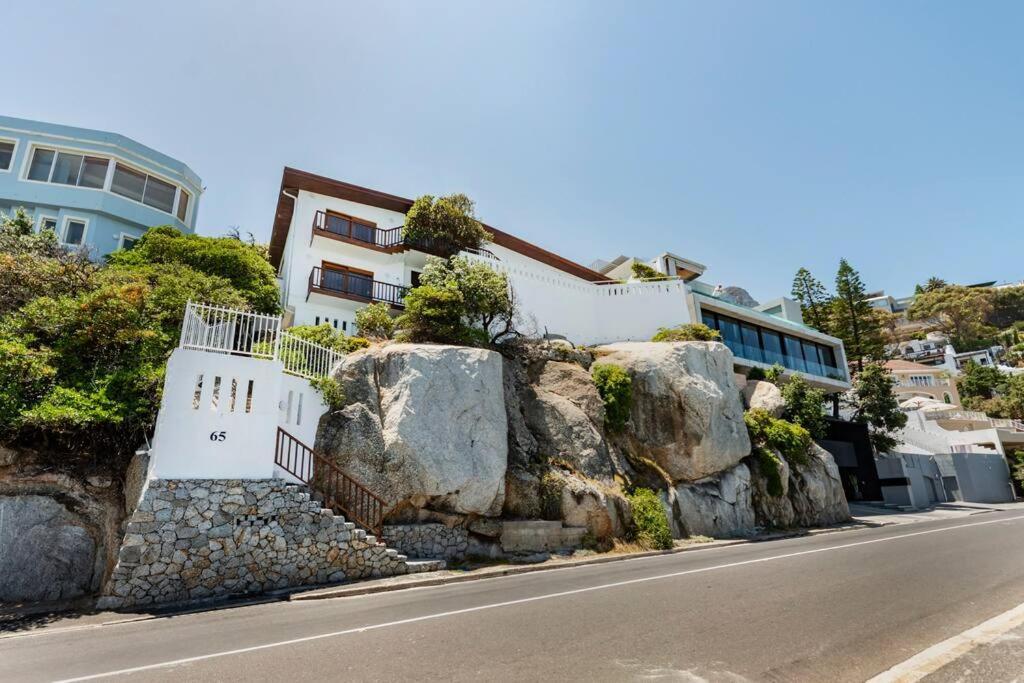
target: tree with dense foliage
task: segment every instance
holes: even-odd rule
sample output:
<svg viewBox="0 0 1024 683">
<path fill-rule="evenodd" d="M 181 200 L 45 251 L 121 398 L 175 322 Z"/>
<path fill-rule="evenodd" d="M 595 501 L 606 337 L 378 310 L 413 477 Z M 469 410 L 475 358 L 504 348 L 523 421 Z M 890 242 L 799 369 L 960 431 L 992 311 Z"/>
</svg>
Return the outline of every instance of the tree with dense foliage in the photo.
<svg viewBox="0 0 1024 683">
<path fill-rule="evenodd" d="M 824 438 L 827 432 L 827 423 L 825 409 L 826 393 L 809 385 L 800 375 L 795 375 L 781 386 L 781 393 L 786 406 L 782 416 L 785 420 L 803 427 L 816 439 Z"/>
<path fill-rule="evenodd" d="M 821 282 L 816 279 L 807 269 L 801 267 L 796 273 L 791 290 L 791 294 L 800 305 L 804 322 L 819 331 L 828 334 L 830 325 L 830 317 L 833 298 Z"/>
<path fill-rule="evenodd" d="M 845 259 L 841 259 L 836 278 L 836 296 L 832 304 L 831 326 L 830 333 L 842 339 L 848 357 L 855 362 L 859 371 L 863 371 L 865 361 L 880 360 L 885 357 L 885 345 L 880 323 L 866 299 L 865 287 L 859 275 Z"/>
<path fill-rule="evenodd" d="M 463 193 L 438 197 L 424 195 L 416 199 L 406 214 L 403 231 L 403 238 L 407 243 L 429 245 L 432 251 L 438 251 L 445 256 L 452 256 L 465 249 L 478 249 L 486 242 L 491 241 L 492 237 L 475 217 L 473 201 Z"/>
<path fill-rule="evenodd" d="M 613 432 L 621 431 L 629 419 L 632 401 L 632 381 L 630 375 L 621 367 L 615 365 L 596 363 L 592 368 L 592 378 L 605 406 L 607 428 Z"/>
<path fill-rule="evenodd" d="M 916 321 L 928 321 L 950 337 L 953 344 L 959 350 L 973 350 L 995 334 L 995 330 L 984 322 L 993 309 L 989 290 L 954 285 L 920 293 L 915 298 L 907 312 L 908 319 Z"/>
<path fill-rule="evenodd" d="M 340 353 L 347 354 L 360 349 L 366 348 L 370 345 L 368 340 L 362 337 L 354 336 L 349 336 L 335 329 L 328 322 L 317 325 L 294 326 L 287 329 L 288 333 L 307 341 L 336 351 Z"/>
<path fill-rule="evenodd" d="M 928 279 L 924 285 L 919 284 L 915 286 L 915 295 L 918 294 L 935 291 L 949 286 L 946 281 L 936 276 L 933 276 Z"/>
<path fill-rule="evenodd" d="M 504 273 L 500 273 L 486 265 L 461 256 L 455 256 L 448 259 L 430 258 L 420 277 L 420 285 L 410 290 L 404 299 L 405 311 L 396 321 L 399 337 L 405 340 L 461 344 L 496 344 L 516 334 L 515 323 L 518 312 L 513 292 Z"/>
<path fill-rule="evenodd" d="M 115 473 L 122 472 L 128 458 L 151 430 L 159 404 L 166 360 L 177 341 L 187 300 L 199 300 L 215 305 L 246 309 L 258 300 L 265 309 L 277 309 L 276 290 L 270 300 L 261 289 L 260 278 L 240 276 L 239 269 L 274 273 L 264 261 L 265 270 L 249 263 L 251 251 L 243 245 L 225 249 L 219 239 L 190 236 L 188 249 L 152 249 L 155 241 L 179 239 L 163 231 L 141 258 L 123 256 L 135 252 L 118 252 L 104 268 L 60 247 L 51 232 L 24 234 L 5 225 L 0 227 L 0 264 L 0 280 L 14 270 L 19 281 L 5 282 L 0 311 L 0 441 L 14 445 L 31 444 L 33 450 L 53 458 L 53 467 L 71 469 L 84 464 L 100 465 Z M 217 272 L 219 263 L 240 283 L 255 283 L 255 290 L 243 289 Z"/>
<path fill-rule="evenodd" d="M 671 328 L 660 328 L 652 338 L 653 342 L 674 342 L 697 341 L 721 341 L 721 336 L 719 332 L 702 323 L 687 323 Z"/>
<path fill-rule="evenodd" d="M 275 272 L 258 246 L 230 237 L 213 238 L 192 234 L 184 234 L 171 226 L 161 226 L 148 230 L 131 250 L 121 250 L 114 252 L 107 257 L 110 265 L 124 269 L 156 264 L 173 263 L 185 265 L 196 271 L 227 279 L 236 290 L 242 293 L 254 311 L 271 314 L 279 312 L 278 290 Z"/>
<path fill-rule="evenodd" d="M 891 373 L 882 364 L 872 363 L 865 366 L 853 379 L 853 386 L 846 398 L 846 402 L 853 411 L 853 421 L 868 425 L 872 445 L 879 452 L 888 452 L 898 443 L 893 434 L 906 425 L 907 417 L 899 408 L 897 397 L 893 390 L 894 380 Z"/>
<path fill-rule="evenodd" d="M 355 318 L 356 327 L 359 334 L 363 337 L 374 339 L 389 339 L 393 336 L 395 329 L 395 319 L 391 316 L 391 306 L 384 302 L 377 302 L 364 307 L 357 312 Z"/>
<path fill-rule="evenodd" d="M 958 391 L 962 400 L 967 402 L 971 399 L 992 399 L 1004 384 L 1006 379 L 1005 375 L 996 368 L 988 365 L 980 365 L 972 360 L 966 362 L 962 368 L 957 384 Z"/>
<path fill-rule="evenodd" d="M 1000 329 L 1011 327 L 1016 323 L 1024 321 L 1024 286 L 1017 286 L 992 290 L 991 295 L 992 308 L 985 319 L 986 323 Z"/>
</svg>

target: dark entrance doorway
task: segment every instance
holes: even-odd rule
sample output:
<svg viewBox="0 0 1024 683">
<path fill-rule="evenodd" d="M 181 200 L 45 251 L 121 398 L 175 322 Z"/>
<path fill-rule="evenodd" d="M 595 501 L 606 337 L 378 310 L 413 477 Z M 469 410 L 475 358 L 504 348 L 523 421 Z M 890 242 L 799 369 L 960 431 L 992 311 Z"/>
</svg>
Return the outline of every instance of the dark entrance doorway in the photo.
<svg viewBox="0 0 1024 683">
<path fill-rule="evenodd" d="M 820 445 L 832 454 L 839 468 L 845 495 L 848 501 L 859 501 L 864 500 L 877 501 L 882 500 L 881 488 L 870 441 L 866 425 L 841 420 L 829 419 L 827 437 L 819 441 Z"/>
</svg>

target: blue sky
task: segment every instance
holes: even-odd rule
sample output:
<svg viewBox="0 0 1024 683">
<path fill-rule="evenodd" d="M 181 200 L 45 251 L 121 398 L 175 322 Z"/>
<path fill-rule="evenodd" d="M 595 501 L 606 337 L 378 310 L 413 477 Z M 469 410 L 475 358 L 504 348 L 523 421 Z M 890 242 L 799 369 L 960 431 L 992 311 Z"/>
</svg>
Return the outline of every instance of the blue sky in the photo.
<svg viewBox="0 0 1024 683">
<path fill-rule="evenodd" d="M 961 283 L 1024 278 L 1024 43 L 1024 2 L 589 2 L 450 3 L 74 2 L 7 0 L 5 51 L 3 114 L 117 131 L 187 162 L 207 185 L 199 216 L 199 232 L 216 235 L 235 225 L 267 240 L 283 166 L 288 165 L 406 196 L 464 191 L 476 200 L 481 219 L 582 263 L 622 253 L 647 257 L 668 250 L 707 264 L 710 282 L 743 285 L 762 300 L 788 292 L 794 271 L 802 265 L 829 282 L 842 255 L 860 270 L 868 286 L 901 295 L 932 274 Z"/>
</svg>

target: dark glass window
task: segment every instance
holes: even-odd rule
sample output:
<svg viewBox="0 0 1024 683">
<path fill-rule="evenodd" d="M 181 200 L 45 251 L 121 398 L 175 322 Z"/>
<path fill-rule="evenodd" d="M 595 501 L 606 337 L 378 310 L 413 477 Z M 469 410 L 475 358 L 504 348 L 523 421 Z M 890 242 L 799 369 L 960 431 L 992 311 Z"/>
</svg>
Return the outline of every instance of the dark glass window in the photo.
<svg viewBox="0 0 1024 683">
<path fill-rule="evenodd" d="M 742 354 L 744 358 L 760 362 L 763 362 L 763 355 L 761 351 L 761 346 L 757 328 L 749 324 L 743 323 L 741 326 L 742 341 L 744 346 Z"/>
<path fill-rule="evenodd" d="M 703 324 L 712 329 L 717 329 L 717 326 L 714 314 L 709 312 L 702 311 L 702 320 Z"/>
<path fill-rule="evenodd" d="M 78 181 L 78 186 L 96 189 L 101 189 L 104 185 L 109 164 L 108 159 L 95 157 L 84 157 Z"/>
<path fill-rule="evenodd" d="M 0 170 L 9 170 L 12 162 L 15 145 L 11 142 L 6 142 L 0 141 Z"/>
<path fill-rule="evenodd" d="M 723 317 L 719 317 L 719 324 L 724 343 L 735 354 L 742 357 L 742 342 L 739 322 L 735 320 Z"/>
<path fill-rule="evenodd" d="M 146 181 L 146 175 L 138 172 L 117 163 L 115 167 L 111 188 L 111 191 L 122 196 L 141 202 L 143 197 Z"/>
<path fill-rule="evenodd" d="M 805 341 L 802 343 L 805 361 L 809 372 L 820 375 L 822 374 L 820 358 L 819 358 L 817 345 L 812 342 Z"/>
<path fill-rule="evenodd" d="M 837 367 L 834 351 L 832 348 L 825 346 L 821 346 L 820 350 L 823 362 L 826 367 L 826 372 L 833 368 Z"/>
<path fill-rule="evenodd" d="M 781 338 L 778 333 L 770 330 L 762 329 L 761 334 L 763 341 L 764 354 L 765 362 L 773 365 L 777 363 L 783 364 L 783 355 Z"/>
<path fill-rule="evenodd" d="M 82 155 L 60 152 L 57 156 L 56 162 L 50 182 L 69 185 L 76 185 L 78 181 L 78 177 L 80 172 L 83 159 Z"/>
<path fill-rule="evenodd" d="M 37 148 L 34 151 L 28 174 L 28 179 L 33 180 L 44 181 L 48 180 L 55 154 L 54 150 L 42 149 Z"/>
<path fill-rule="evenodd" d="M 172 212 L 176 190 L 175 186 L 158 179 L 148 175 L 142 203 L 168 213 Z"/>
<path fill-rule="evenodd" d="M 73 220 L 67 222 L 63 243 L 71 245 L 81 245 L 83 241 L 86 226 L 84 222 Z"/>
<path fill-rule="evenodd" d="M 788 368 L 804 372 L 806 372 L 806 365 L 804 362 L 800 340 L 785 335 L 784 339 L 785 355 L 784 365 Z"/>
</svg>

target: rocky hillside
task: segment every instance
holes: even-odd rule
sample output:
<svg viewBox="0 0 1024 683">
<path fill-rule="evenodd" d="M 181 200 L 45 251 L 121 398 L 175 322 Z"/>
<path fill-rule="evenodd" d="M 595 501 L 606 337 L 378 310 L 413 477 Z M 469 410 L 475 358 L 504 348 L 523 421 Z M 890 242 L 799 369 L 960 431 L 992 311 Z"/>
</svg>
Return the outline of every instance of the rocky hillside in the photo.
<svg viewBox="0 0 1024 683">
<path fill-rule="evenodd" d="M 595 539 L 606 540 L 628 534 L 632 512 L 624 490 L 634 484 L 658 490 L 675 536 L 746 534 L 756 527 L 830 524 L 849 517 L 836 466 L 828 453 L 816 446 L 800 469 L 784 464 L 782 496 L 770 496 L 760 466 L 750 458 L 751 444 L 743 419 L 744 398 L 736 384 L 731 353 L 720 342 L 620 343 L 583 351 L 558 343 L 521 343 L 498 352 L 452 346 L 389 344 L 350 354 L 336 371 L 349 399 L 347 407 L 322 419 L 316 447 L 389 500 L 392 522 L 442 522 L 481 528 L 486 518 L 563 520 L 569 526 L 586 526 Z M 595 363 L 619 366 L 631 377 L 632 399 L 624 428 L 613 432 L 606 424 L 605 405 L 591 376 Z M 747 387 L 748 403 L 781 407 L 778 389 L 766 383 Z"/>
</svg>

